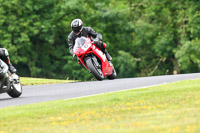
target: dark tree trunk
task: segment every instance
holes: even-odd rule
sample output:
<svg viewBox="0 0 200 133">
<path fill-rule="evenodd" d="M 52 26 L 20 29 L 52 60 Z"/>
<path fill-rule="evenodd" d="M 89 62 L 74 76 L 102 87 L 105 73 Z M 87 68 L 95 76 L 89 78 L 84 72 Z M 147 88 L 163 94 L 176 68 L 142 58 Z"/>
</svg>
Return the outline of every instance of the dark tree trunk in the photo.
<svg viewBox="0 0 200 133">
<path fill-rule="evenodd" d="M 180 73 L 179 64 L 178 63 L 178 59 L 174 58 L 171 58 L 171 60 L 173 63 L 173 74 L 175 75 Z"/>
</svg>

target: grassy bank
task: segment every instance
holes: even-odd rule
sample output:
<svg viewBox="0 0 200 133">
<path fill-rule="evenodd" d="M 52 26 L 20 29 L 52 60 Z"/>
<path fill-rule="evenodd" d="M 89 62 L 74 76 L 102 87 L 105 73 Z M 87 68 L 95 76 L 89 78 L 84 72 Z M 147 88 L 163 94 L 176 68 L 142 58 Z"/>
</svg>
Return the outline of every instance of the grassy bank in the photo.
<svg viewBox="0 0 200 133">
<path fill-rule="evenodd" d="M 200 133 L 200 127 L 200 79 L 196 80 L 190 80 L 178 82 L 160 86 L 141 89 L 118 92 L 95 96 L 70 100 L 63 100 L 29 105 L 12 107 L 0 109 L 0 133 L 64 133 L 62 132 L 83 133 L 89 132 L 94 133 L 100 133 L 104 132 L 109 133 L 130 133 L 134 132 L 143 133 L 159 132 L 164 133 Z"/>
<path fill-rule="evenodd" d="M 24 85 L 35 85 L 46 84 L 50 84 L 63 83 L 76 82 L 73 80 L 61 80 L 51 79 L 37 78 L 24 77 L 20 77 L 21 84 Z"/>
</svg>

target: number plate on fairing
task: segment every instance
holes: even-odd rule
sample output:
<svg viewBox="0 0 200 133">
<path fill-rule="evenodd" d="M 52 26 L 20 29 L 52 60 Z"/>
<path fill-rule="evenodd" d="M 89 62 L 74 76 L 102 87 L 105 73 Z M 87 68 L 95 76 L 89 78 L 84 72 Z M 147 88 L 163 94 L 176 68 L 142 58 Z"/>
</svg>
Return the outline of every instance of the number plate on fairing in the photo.
<svg viewBox="0 0 200 133">
<path fill-rule="evenodd" d="M 86 44 L 82 46 L 82 49 L 85 51 L 89 50 L 87 49 L 92 45 L 90 44 Z"/>
</svg>

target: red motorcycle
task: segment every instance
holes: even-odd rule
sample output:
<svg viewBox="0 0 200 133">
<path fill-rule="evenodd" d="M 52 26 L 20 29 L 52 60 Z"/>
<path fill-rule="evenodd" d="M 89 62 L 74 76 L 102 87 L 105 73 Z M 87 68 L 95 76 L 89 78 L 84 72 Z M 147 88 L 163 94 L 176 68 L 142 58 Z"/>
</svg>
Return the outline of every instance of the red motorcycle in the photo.
<svg viewBox="0 0 200 133">
<path fill-rule="evenodd" d="M 75 44 L 73 49 L 74 53 L 78 58 L 79 59 L 81 64 L 82 64 L 95 76 L 97 80 L 103 80 L 104 77 L 107 77 L 108 79 L 112 79 L 116 78 L 117 74 L 114 68 L 114 67 L 111 62 L 108 62 L 108 61 L 105 54 L 98 48 L 96 46 L 92 40 L 88 37 L 89 38 L 84 37 L 80 37 L 75 40 Z"/>
</svg>

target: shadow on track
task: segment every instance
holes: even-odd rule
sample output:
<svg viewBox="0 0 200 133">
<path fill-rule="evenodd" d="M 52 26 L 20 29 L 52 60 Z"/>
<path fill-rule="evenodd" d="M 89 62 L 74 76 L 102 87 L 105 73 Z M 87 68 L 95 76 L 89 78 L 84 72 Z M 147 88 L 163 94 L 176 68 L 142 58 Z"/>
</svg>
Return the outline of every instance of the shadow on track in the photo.
<svg viewBox="0 0 200 133">
<path fill-rule="evenodd" d="M 4 99 L 0 99 L 0 101 L 4 101 L 14 99 L 12 98 L 2 98 Z"/>
</svg>

